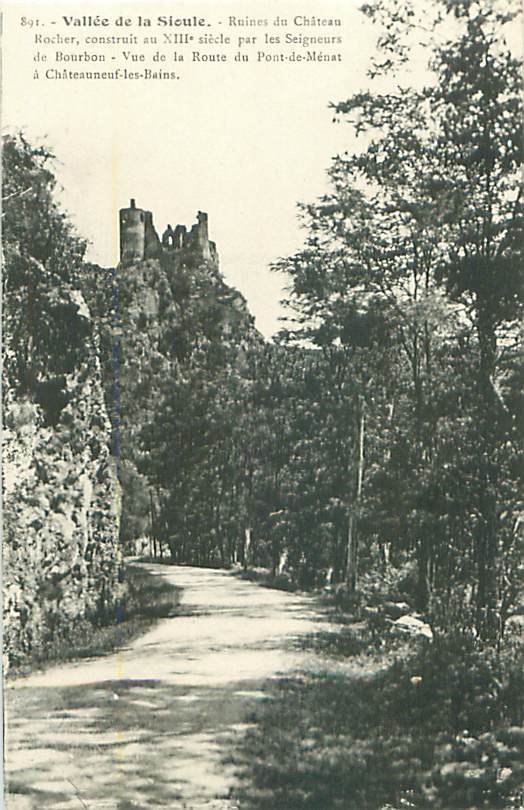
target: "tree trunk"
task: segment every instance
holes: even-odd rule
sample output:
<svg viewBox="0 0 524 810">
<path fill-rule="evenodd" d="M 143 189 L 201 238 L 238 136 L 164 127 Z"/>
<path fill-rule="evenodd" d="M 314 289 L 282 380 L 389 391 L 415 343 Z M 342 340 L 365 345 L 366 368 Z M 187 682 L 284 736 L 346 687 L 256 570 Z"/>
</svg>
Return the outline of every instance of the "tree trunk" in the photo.
<svg viewBox="0 0 524 810">
<path fill-rule="evenodd" d="M 245 532 L 243 552 L 243 567 L 246 571 L 250 563 L 250 551 L 251 543 L 252 529 L 249 527 L 245 528 Z"/>
<path fill-rule="evenodd" d="M 150 500 L 150 514 L 151 536 L 152 551 L 153 557 L 156 557 L 157 547 L 157 526 L 156 513 L 153 495 L 152 489 L 149 490 Z"/>
<path fill-rule="evenodd" d="M 347 547 L 346 576 L 346 581 L 352 591 L 356 589 L 358 578 L 358 554 L 359 550 L 358 519 L 360 510 L 364 470 L 365 424 L 365 404 L 363 398 L 359 396 L 357 411 L 357 435 L 356 439 L 357 457 L 357 470 L 356 483 L 352 507 L 349 515 Z"/>
<path fill-rule="evenodd" d="M 419 538 L 417 548 L 417 592 L 416 596 L 418 609 L 422 611 L 426 610 L 428 606 L 430 593 L 430 568 L 431 564 L 430 545 L 430 541 L 426 533 L 426 526 L 422 527 L 423 535 Z"/>
<path fill-rule="evenodd" d="M 478 310 L 477 327 L 480 355 L 478 384 L 480 412 L 479 425 L 479 496 L 478 501 L 479 523 L 477 531 L 476 554 L 478 581 L 476 605 L 477 611 L 477 627 L 481 636 L 487 639 L 492 639 L 496 636 L 498 624 L 497 613 L 497 593 L 499 562 L 496 509 L 497 505 L 497 465 L 496 452 L 499 439 L 499 412 L 493 385 L 496 360 L 496 341 L 495 328 L 489 310 L 489 304 L 481 303 Z"/>
</svg>

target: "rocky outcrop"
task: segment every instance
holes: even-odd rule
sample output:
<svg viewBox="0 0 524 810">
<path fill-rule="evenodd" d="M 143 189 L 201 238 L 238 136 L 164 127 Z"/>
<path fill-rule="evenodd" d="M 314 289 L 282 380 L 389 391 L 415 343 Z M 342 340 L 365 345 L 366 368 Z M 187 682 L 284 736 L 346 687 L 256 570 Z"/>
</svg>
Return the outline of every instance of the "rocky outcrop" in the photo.
<svg viewBox="0 0 524 810">
<path fill-rule="evenodd" d="M 224 501 L 223 481 L 242 477 L 240 473 L 224 466 L 241 454 L 232 447 L 235 417 L 218 434 L 216 427 L 227 413 L 235 414 L 246 395 L 255 354 L 264 345 L 242 295 L 223 280 L 215 243 L 209 239 L 208 216 L 199 211 L 192 227 L 168 225 L 160 240 L 154 228 L 152 212 L 138 208 L 133 199 L 129 207 L 120 211 L 121 260 L 117 268 L 106 273 L 112 280 L 112 291 L 106 293 L 107 308 L 112 308 L 112 320 L 103 333 L 103 368 L 106 399 L 118 414 L 119 467 L 123 493 L 121 540 L 127 550 L 136 548 L 136 540 L 146 533 L 159 541 L 182 561 L 207 562 L 228 559 L 228 552 L 220 548 L 220 536 L 229 535 L 233 544 L 243 532 L 232 527 L 233 519 L 223 517 L 240 490 L 240 484 L 225 505 L 211 509 L 211 479 L 219 502 Z M 207 548 L 201 555 L 190 556 L 200 543 Z M 214 513 L 202 519 L 204 507 Z M 115 387 L 115 368 L 119 382 Z"/>
<path fill-rule="evenodd" d="M 99 312 L 87 297 L 91 290 L 98 295 L 99 277 L 84 261 L 86 245 L 57 201 L 52 154 L 43 146 L 32 146 L 21 133 L 3 137 L 2 164 L 4 193 L 2 210 L 3 434 L 3 553 L 4 647 L 8 663 L 15 665 L 71 652 L 83 643 L 93 624 L 113 618 L 123 589 L 119 531 L 120 492 L 112 458 L 112 430 L 102 385 Z"/>
<path fill-rule="evenodd" d="M 83 336 L 82 347 L 73 369 L 47 382 L 53 393 L 47 397 L 8 391 L 4 403 L 4 645 L 8 661 L 15 664 L 67 633 L 84 620 L 102 617 L 111 611 L 120 591 L 121 559 L 118 542 L 119 491 L 109 448 L 111 429 L 105 406 L 94 329 L 84 300 L 76 289 L 61 289 L 61 305 L 67 304 L 78 329 Z"/>
</svg>

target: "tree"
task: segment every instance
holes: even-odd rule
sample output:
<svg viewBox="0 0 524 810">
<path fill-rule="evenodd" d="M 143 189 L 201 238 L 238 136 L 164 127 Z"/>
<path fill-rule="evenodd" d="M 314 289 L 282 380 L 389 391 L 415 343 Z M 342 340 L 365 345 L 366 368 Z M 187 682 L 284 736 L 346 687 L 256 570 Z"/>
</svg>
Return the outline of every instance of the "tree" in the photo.
<svg viewBox="0 0 524 810">
<path fill-rule="evenodd" d="M 3 278 L 4 300 L 4 328 L 7 342 L 4 354 L 4 367 L 7 385 L 20 394 L 34 395 L 45 410 L 50 421 L 55 421 L 68 398 L 62 384 L 62 375 L 73 368 L 80 353 L 85 336 L 76 315 L 79 308 L 77 279 L 85 250 L 85 242 L 77 236 L 67 217 L 59 208 L 54 196 L 56 182 L 52 169 L 53 154 L 44 147 L 31 147 L 22 134 L 5 136 L 3 140 L 3 207 L 2 220 L 5 267 Z"/>
<path fill-rule="evenodd" d="M 334 106 L 337 115 L 366 135 L 366 144 L 360 153 L 335 157 L 330 173 L 334 192 L 305 209 L 310 234 L 306 249 L 278 266 L 291 277 L 291 303 L 295 312 L 295 331 L 303 338 L 333 348 L 346 346 L 355 352 L 359 338 L 346 326 L 377 311 L 383 313 L 389 337 L 401 352 L 399 368 L 410 403 L 411 445 L 404 459 L 406 480 L 405 533 L 413 537 L 418 562 L 420 606 L 425 607 L 443 557 L 435 540 L 434 520 L 446 528 L 440 544 L 449 544 L 458 529 L 450 524 L 451 516 L 460 514 L 460 537 L 465 530 L 473 549 L 474 571 L 468 574 L 477 607 L 477 628 L 486 636 L 493 635 L 501 593 L 503 527 L 500 520 L 500 499 L 504 484 L 503 447 L 518 447 L 513 413 L 499 390 L 500 349 L 511 352 L 520 307 L 518 271 L 522 230 L 521 188 L 519 174 L 521 159 L 520 65 L 503 44 L 504 26 L 515 16 L 492 3 L 435 2 L 422 21 L 409 1 L 392 11 L 387 0 L 364 7 L 367 14 L 385 25 L 378 45 L 387 60 L 372 67 L 373 76 L 407 62 L 410 46 L 423 28 L 430 36 L 425 86 L 396 88 L 387 93 L 364 92 Z M 452 369 L 454 348 L 465 341 L 471 356 L 460 372 L 475 382 L 475 396 L 459 394 L 463 381 L 446 380 L 467 405 L 468 431 L 460 430 L 470 465 L 468 478 L 447 504 L 433 496 L 448 464 L 443 453 L 446 418 L 460 422 L 458 410 L 442 407 L 442 374 Z M 440 41 L 439 34 L 453 19 L 453 38 Z M 370 370 L 378 353 L 368 352 L 366 362 Z M 391 397 L 389 408 L 400 416 L 398 405 Z"/>
</svg>

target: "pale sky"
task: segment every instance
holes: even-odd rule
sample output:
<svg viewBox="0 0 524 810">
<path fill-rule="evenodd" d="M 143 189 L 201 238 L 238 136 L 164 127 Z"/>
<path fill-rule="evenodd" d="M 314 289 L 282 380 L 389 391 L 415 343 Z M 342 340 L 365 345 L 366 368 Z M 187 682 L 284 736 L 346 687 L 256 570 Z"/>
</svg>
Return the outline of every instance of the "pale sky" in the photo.
<svg viewBox="0 0 524 810">
<path fill-rule="evenodd" d="M 297 202 L 311 202 L 328 190 L 326 170 L 335 154 L 360 148 L 347 124 L 334 124 L 329 102 L 339 101 L 370 85 L 366 73 L 378 33 L 357 9 L 363 0 L 178 0 L 177 5 L 159 2 L 92 0 L 64 5 L 34 0 L 28 4 L 3 0 L 3 35 L 2 130 L 24 129 L 32 143 L 50 145 L 61 162 L 57 171 L 63 202 L 82 235 L 90 241 L 88 259 L 110 267 L 118 262 L 118 210 L 135 197 L 138 206 L 152 211 L 157 230 L 161 234 L 167 223 L 192 225 L 199 209 L 209 213 L 210 238 L 216 242 L 225 279 L 244 293 L 259 329 L 268 337 L 278 329 L 283 280 L 269 270 L 270 263 L 299 249 L 305 236 L 298 223 Z M 66 15 L 132 16 L 132 33 L 150 33 L 136 30 L 136 15 L 204 16 L 213 24 L 206 31 L 236 33 L 225 22 L 231 14 L 242 18 L 311 17 L 342 18 L 343 27 L 323 26 L 290 27 L 284 30 L 301 35 L 342 35 L 342 61 L 302 64 L 257 63 L 183 64 L 180 81 L 137 81 L 75 82 L 56 80 L 34 81 L 33 41 L 36 30 L 19 25 L 22 14 L 45 22 L 39 32 L 127 34 L 128 28 L 68 29 L 49 22 Z M 410 57 L 408 81 L 425 79 L 425 53 Z M 510 31 L 514 52 L 522 53 L 521 25 L 515 24 Z M 262 36 L 278 32 L 272 27 L 237 29 L 239 34 Z M 396 84 L 399 78 L 385 76 L 384 82 Z M 94 67 L 74 64 L 73 70 Z"/>
<path fill-rule="evenodd" d="M 225 279 L 244 293 L 258 328 L 268 337 L 277 330 L 282 280 L 267 269 L 271 262 L 298 249 L 304 239 L 297 220 L 297 201 L 312 201 L 328 189 L 326 171 L 333 156 L 352 146 L 350 126 L 333 123 L 329 102 L 344 99 L 366 84 L 365 74 L 375 35 L 357 9 L 359 0 L 237 0 L 221 3 L 204 0 L 180 0 L 175 7 L 155 2 L 118 4 L 106 1 L 64 6 L 41 3 L 4 5 L 4 42 L 3 131 L 24 128 L 32 143 L 44 142 L 52 147 L 61 162 L 58 170 L 63 202 L 82 235 L 91 241 L 88 258 L 103 265 L 114 265 L 118 258 L 117 212 L 134 196 L 138 206 L 152 211 L 157 230 L 161 233 L 167 223 L 192 225 L 199 209 L 209 213 L 210 238 L 216 242 Z M 47 23 L 58 14 L 175 14 L 179 16 L 202 13 L 214 20 L 229 15 L 264 17 L 304 15 L 343 18 L 343 28 L 311 27 L 293 30 L 310 35 L 343 34 L 343 61 L 308 65 L 255 64 L 184 65 L 185 74 L 180 81 L 101 82 L 33 81 L 32 74 L 35 67 L 30 50 L 34 33 L 19 25 L 20 15 L 37 15 Z"/>
</svg>

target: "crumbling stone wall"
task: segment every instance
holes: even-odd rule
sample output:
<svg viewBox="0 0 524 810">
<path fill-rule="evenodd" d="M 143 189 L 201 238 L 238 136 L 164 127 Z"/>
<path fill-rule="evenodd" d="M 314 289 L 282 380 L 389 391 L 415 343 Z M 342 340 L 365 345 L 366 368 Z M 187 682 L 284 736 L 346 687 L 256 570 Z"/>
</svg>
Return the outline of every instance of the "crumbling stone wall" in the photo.
<svg viewBox="0 0 524 810">
<path fill-rule="evenodd" d="M 154 225 L 152 212 L 137 207 L 135 199 L 131 199 L 129 207 L 121 209 L 119 215 L 120 241 L 120 264 L 127 265 L 145 260 L 159 258 L 166 253 L 178 253 L 178 264 L 190 255 L 194 259 L 218 263 L 216 244 L 209 240 L 208 221 L 207 213 L 199 211 L 197 215 L 197 221 L 188 231 L 186 226 L 178 224 L 174 230 L 171 225 L 167 226 L 160 241 Z"/>
</svg>

